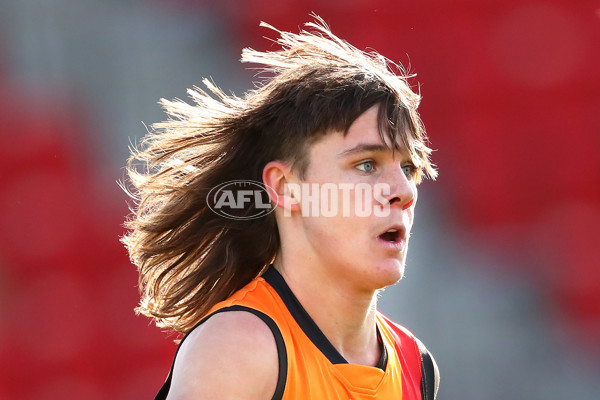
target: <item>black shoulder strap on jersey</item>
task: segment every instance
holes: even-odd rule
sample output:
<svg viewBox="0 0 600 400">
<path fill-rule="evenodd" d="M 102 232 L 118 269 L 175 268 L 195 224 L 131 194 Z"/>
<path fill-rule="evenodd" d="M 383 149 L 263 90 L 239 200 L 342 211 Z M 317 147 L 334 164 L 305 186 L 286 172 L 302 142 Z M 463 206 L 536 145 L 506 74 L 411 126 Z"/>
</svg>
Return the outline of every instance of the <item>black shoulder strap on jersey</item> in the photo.
<svg viewBox="0 0 600 400">
<path fill-rule="evenodd" d="M 174 357 L 172 365 L 168 375 L 163 385 L 155 397 L 155 400 L 166 400 L 171 384 L 174 365 L 177 354 L 183 342 L 192 331 L 214 315 L 222 312 L 233 311 L 244 311 L 249 312 L 255 315 L 265 322 L 272 332 L 275 339 L 278 353 L 279 371 L 276 389 L 272 399 L 275 400 L 282 400 L 287 378 L 287 353 L 284 340 L 279 328 L 272 318 L 260 311 L 248 307 L 237 305 L 220 309 L 209 315 L 204 318 L 189 331 L 179 344 L 178 348 Z"/>
<path fill-rule="evenodd" d="M 429 351 L 420 340 L 416 339 L 420 351 L 422 368 L 421 369 L 421 386 L 422 400 L 433 400 L 436 398 L 439 386 L 439 370 L 435 361 L 435 360 Z"/>
</svg>

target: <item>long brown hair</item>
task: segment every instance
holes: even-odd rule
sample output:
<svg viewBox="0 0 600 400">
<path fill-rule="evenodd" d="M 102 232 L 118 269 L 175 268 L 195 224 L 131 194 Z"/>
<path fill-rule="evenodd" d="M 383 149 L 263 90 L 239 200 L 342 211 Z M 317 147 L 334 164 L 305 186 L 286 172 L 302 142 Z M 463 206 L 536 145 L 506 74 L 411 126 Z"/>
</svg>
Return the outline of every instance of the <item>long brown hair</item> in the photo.
<svg viewBox="0 0 600 400">
<path fill-rule="evenodd" d="M 243 49 L 242 61 L 262 64 L 267 75 L 259 86 L 240 97 L 227 95 L 207 80 L 203 81 L 209 92 L 197 88 L 187 91 L 195 104 L 191 105 L 179 100 L 160 100 L 170 119 L 155 125 L 129 159 L 127 170 L 132 187 L 130 191 L 135 200 L 134 214 L 126 223 L 129 232 L 123 239 L 133 263 L 138 267 L 141 301 L 138 312 L 156 319 L 157 325 L 185 333 L 217 303 L 227 298 L 261 273 L 272 261 L 279 247 L 279 237 L 274 214 L 255 219 L 226 219 L 212 212 L 207 203 L 207 196 L 211 188 L 228 181 L 237 180 L 261 181 L 263 167 L 271 160 L 285 161 L 302 173 L 308 164 L 307 147 L 332 130 L 346 132 L 354 120 L 373 105 L 379 104 L 380 134 L 389 138 L 395 147 L 408 149 L 415 165 L 419 168 L 418 182 L 424 174 L 435 178 L 436 172 L 429 159 L 431 150 L 427 147 L 425 132 L 417 112 L 420 96 L 410 89 L 403 69 L 375 53 L 365 53 L 334 36 L 322 20 L 315 16 L 317 22 L 305 24 L 308 28 L 298 34 L 276 31 L 281 35 L 276 41 L 283 49 L 272 52 L 260 52 L 250 49 Z"/>
</svg>

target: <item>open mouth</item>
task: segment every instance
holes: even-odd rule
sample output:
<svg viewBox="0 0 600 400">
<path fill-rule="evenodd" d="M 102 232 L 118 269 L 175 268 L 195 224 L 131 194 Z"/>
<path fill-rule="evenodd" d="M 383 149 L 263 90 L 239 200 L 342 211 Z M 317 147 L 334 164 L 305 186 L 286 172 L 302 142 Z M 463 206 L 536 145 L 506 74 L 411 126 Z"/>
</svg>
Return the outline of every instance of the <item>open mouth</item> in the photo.
<svg viewBox="0 0 600 400">
<path fill-rule="evenodd" d="M 396 229 L 389 229 L 389 230 L 380 235 L 379 234 L 379 238 L 385 241 L 393 243 L 397 243 L 399 240 L 400 236 L 400 232 Z"/>
</svg>

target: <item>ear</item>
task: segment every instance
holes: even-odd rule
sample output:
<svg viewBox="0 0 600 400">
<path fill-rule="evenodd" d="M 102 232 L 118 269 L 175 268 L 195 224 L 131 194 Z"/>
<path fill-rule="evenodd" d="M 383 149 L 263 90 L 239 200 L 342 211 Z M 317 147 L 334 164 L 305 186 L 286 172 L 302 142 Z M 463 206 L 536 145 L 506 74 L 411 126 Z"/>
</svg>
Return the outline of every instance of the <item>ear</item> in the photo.
<svg viewBox="0 0 600 400">
<path fill-rule="evenodd" d="M 283 209 L 289 212 L 295 212 L 300 211 L 300 205 L 297 196 L 293 191 L 299 186 L 296 182 L 296 177 L 288 165 L 280 161 L 271 161 L 264 167 L 263 172 L 262 179 L 272 202 Z"/>
</svg>

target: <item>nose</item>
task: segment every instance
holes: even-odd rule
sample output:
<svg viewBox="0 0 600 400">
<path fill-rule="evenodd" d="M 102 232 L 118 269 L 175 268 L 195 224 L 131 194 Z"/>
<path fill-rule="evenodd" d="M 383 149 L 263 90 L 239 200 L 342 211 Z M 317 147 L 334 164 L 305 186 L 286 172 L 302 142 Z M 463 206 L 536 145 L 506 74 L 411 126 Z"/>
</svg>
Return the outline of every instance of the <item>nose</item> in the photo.
<svg viewBox="0 0 600 400">
<path fill-rule="evenodd" d="M 402 167 L 400 165 L 393 167 L 391 171 L 385 176 L 383 181 L 389 188 L 389 193 L 383 196 L 392 207 L 398 207 L 404 210 L 413 206 L 417 198 L 417 189 L 414 181 L 405 174 Z"/>
</svg>

